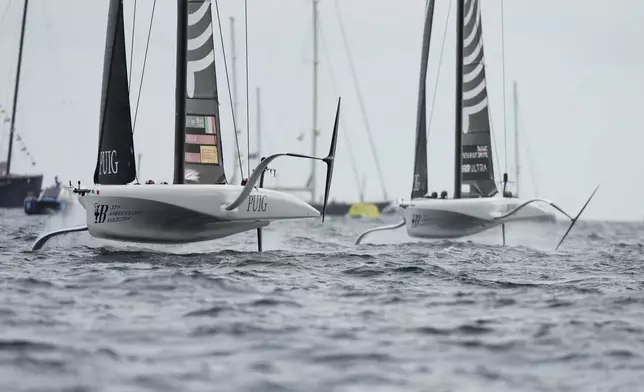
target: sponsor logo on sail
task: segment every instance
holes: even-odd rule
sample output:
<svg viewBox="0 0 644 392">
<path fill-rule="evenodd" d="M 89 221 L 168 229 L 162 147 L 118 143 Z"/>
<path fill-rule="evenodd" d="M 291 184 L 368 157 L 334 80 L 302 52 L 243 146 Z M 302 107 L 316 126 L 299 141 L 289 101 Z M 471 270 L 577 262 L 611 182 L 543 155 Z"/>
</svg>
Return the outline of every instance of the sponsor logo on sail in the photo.
<svg viewBox="0 0 644 392">
<path fill-rule="evenodd" d="M 483 163 L 478 163 L 480 164 L 466 164 L 462 165 L 462 172 L 463 174 L 472 173 L 484 173 L 488 171 L 488 169 L 487 165 Z"/>
<path fill-rule="evenodd" d="M 109 150 L 107 151 L 100 151 L 99 158 L 99 174 L 104 175 L 118 174 L 119 165 L 119 161 L 117 159 L 117 154 L 116 150 Z"/>
<path fill-rule="evenodd" d="M 200 116 L 186 115 L 186 122 L 185 126 L 188 128 L 205 128 L 205 124 L 204 117 Z"/>
<path fill-rule="evenodd" d="M 215 134 L 216 132 L 216 126 L 215 117 L 210 116 L 212 117 L 207 117 L 207 120 L 205 124 L 205 132 L 208 134 Z"/>
<path fill-rule="evenodd" d="M 185 141 L 188 144 L 212 145 L 216 145 L 216 137 L 213 135 L 204 135 L 190 134 L 186 134 Z"/>
<path fill-rule="evenodd" d="M 201 154 L 199 153 L 185 153 L 185 162 L 190 163 L 201 163 Z"/>
<path fill-rule="evenodd" d="M 219 164 L 217 146 L 205 146 L 201 145 L 200 148 L 200 162 L 210 164 Z"/>
<path fill-rule="evenodd" d="M 467 146 L 469 150 L 475 150 L 473 151 L 462 151 L 462 157 L 464 160 L 471 159 L 485 159 L 489 158 L 489 149 L 488 145 L 478 145 L 474 146 Z"/>
</svg>

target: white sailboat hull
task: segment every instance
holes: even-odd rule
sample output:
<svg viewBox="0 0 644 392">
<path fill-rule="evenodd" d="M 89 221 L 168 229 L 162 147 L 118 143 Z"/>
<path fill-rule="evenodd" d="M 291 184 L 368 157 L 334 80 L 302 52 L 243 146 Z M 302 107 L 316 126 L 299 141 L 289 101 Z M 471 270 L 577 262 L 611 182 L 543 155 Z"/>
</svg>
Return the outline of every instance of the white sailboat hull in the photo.
<svg viewBox="0 0 644 392">
<path fill-rule="evenodd" d="M 499 218 L 520 206 L 525 200 L 510 198 L 493 197 L 494 198 L 440 199 L 414 199 L 402 209 L 406 223 L 405 223 L 408 235 L 415 238 L 440 239 L 457 238 L 476 234 L 505 223 L 521 221 L 556 221 L 554 214 L 545 210 L 539 205 L 535 203 L 527 205 L 508 217 Z"/>
<path fill-rule="evenodd" d="M 319 217 L 320 213 L 312 207 L 294 196 L 266 189 L 256 189 L 235 209 L 229 211 L 224 208 L 231 204 L 242 192 L 243 187 L 234 185 L 145 184 L 147 185 L 109 185 L 97 186 L 79 199 L 86 211 L 86 220 L 89 233 L 94 237 L 104 239 L 134 242 L 174 244 L 211 240 L 266 226 L 272 221 L 277 220 Z"/>
</svg>

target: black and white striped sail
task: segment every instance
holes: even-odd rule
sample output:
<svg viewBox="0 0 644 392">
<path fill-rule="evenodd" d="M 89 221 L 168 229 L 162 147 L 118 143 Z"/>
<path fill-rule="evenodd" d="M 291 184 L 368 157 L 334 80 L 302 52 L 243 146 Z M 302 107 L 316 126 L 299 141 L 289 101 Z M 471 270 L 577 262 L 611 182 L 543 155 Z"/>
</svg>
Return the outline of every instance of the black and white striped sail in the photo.
<svg viewBox="0 0 644 392">
<path fill-rule="evenodd" d="M 223 184 L 227 182 L 224 168 L 220 126 L 218 94 L 216 75 L 211 7 L 211 0 L 188 0 L 187 54 L 185 143 L 184 154 L 185 165 L 184 170 L 184 183 Z"/>
<path fill-rule="evenodd" d="M 465 0 L 464 16 L 463 53 L 463 113 L 462 160 L 461 171 L 463 188 L 462 197 L 489 197 L 495 195 L 498 191 L 494 178 L 493 160 L 490 130 L 490 119 L 488 105 L 488 96 L 486 82 L 480 0 Z"/>
<path fill-rule="evenodd" d="M 114 185 L 131 183 L 136 177 L 135 156 L 134 152 L 128 82 L 122 0 L 111 0 L 109 6 L 103 73 L 100 115 L 99 145 L 97 162 L 94 174 L 94 184 L 109 184 Z"/>
<path fill-rule="evenodd" d="M 426 87 L 428 60 L 431 38 L 432 25 L 434 10 L 434 0 L 429 0 L 426 10 L 425 20 L 422 44 L 418 102 L 415 146 L 414 169 L 411 197 L 412 199 L 425 196 L 428 192 L 427 144 L 426 105 Z"/>
</svg>

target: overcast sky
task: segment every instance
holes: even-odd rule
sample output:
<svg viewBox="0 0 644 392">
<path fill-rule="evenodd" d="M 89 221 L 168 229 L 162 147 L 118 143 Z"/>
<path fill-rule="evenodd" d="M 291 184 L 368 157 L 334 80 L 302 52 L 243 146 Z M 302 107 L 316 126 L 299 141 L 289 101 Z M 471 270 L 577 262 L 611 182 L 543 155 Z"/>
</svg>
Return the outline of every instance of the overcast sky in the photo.
<svg viewBox="0 0 644 392">
<path fill-rule="evenodd" d="M 595 219 L 644 219 L 644 185 L 641 173 L 640 150 L 644 140 L 641 117 L 644 107 L 644 55 L 639 49 L 644 38 L 644 3 L 640 0 L 575 0 L 505 0 L 502 13 L 501 0 L 482 0 L 485 52 L 498 172 L 505 170 L 505 129 L 508 135 L 508 170 L 514 179 L 512 81 L 519 82 L 522 197 L 539 196 L 553 200 L 574 213 L 599 182 L 602 187 L 584 216 Z M 408 197 L 412 181 L 414 135 L 422 29 L 425 0 L 320 0 L 320 51 L 319 126 L 321 132 L 318 155 L 327 153 L 337 96 L 343 95 L 341 132 L 348 135 L 353 150 L 341 135 L 331 198 L 356 201 L 358 194 L 349 156 L 353 152 L 361 174 L 367 177 L 366 199 L 379 200 L 383 197 L 340 33 L 336 1 L 340 9 L 381 163 L 389 198 Z M 91 182 L 96 159 L 101 78 L 108 0 L 30 0 L 17 125 L 48 184 L 57 173 L 64 180 Z M 249 79 L 251 114 L 251 146 L 255 143 L 255 87 L 262 88 L 262 154 L 282 151 L 309 153 L 312 112 L 312 0 L 249 0 Z M 173 152 L 176 2 L 158 0 L 135 133 L 135 149 L 143 155 L 140 179 L 172 180 Z M 453 176 L 454 71 L 455 6 L 451 0 L 437 0 L 428 81 L 429 108 L 436 86 L 436 100 L 429 133 L 429 188 L 452 192 Z M 0 0 L 0 57 L 0 105 L 11 106 L 22 8 L 22 0 Z M 230 16 L 236 17 L 240 127 L 246 130 L 245 115 L 243 0 L 219 0 L 225 47 L 230 64 Z M 218 28 L 215 24 L 218 76 L 226 166 L 230 176 L 234 163 L 234 139 Z M 153 0 L 137 0 L 132 100 L 135 104 Z M 310 164 L 286 159 L 275 163 L 278 174 L 272 184 L 293 185 L 306 182 Z M 126 36 L 131 37 L 134 0 L 125 0 Z M 12 169 L 16 172 L 33 172 L 27 159 L 17 152 Z M 502 31 L 505 39 L 505 73 L 502 67 Z M 443 58 L 439 63 L 446 22 L 447 26 Z M 324 171 L 320 163 L 318 177 L 320 190 Z M 5 154 L 7 142 L 4 137 L 0 149 Z M 503 79 L 506 105 L 504 122 Z M 304 132 L 304 141 L 296 140 Z"/>
</svg>

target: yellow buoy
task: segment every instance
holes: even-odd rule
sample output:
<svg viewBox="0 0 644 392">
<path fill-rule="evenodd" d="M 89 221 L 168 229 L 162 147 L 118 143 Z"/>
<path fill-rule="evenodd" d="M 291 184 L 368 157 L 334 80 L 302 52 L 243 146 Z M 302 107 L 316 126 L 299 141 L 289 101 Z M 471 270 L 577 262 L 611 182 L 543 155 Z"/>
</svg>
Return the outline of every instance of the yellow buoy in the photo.
<svg viewBox="0 0 644 392">
<path fill-rule="evenodd" d="M 352 217 L 365 217 L 372 218 L 376 219 L 380 217 L 380 212 L 378 208 L 375 204 L 371 203 L 356 203 L 351 206 L 347 214 Z"/>
</svg>

